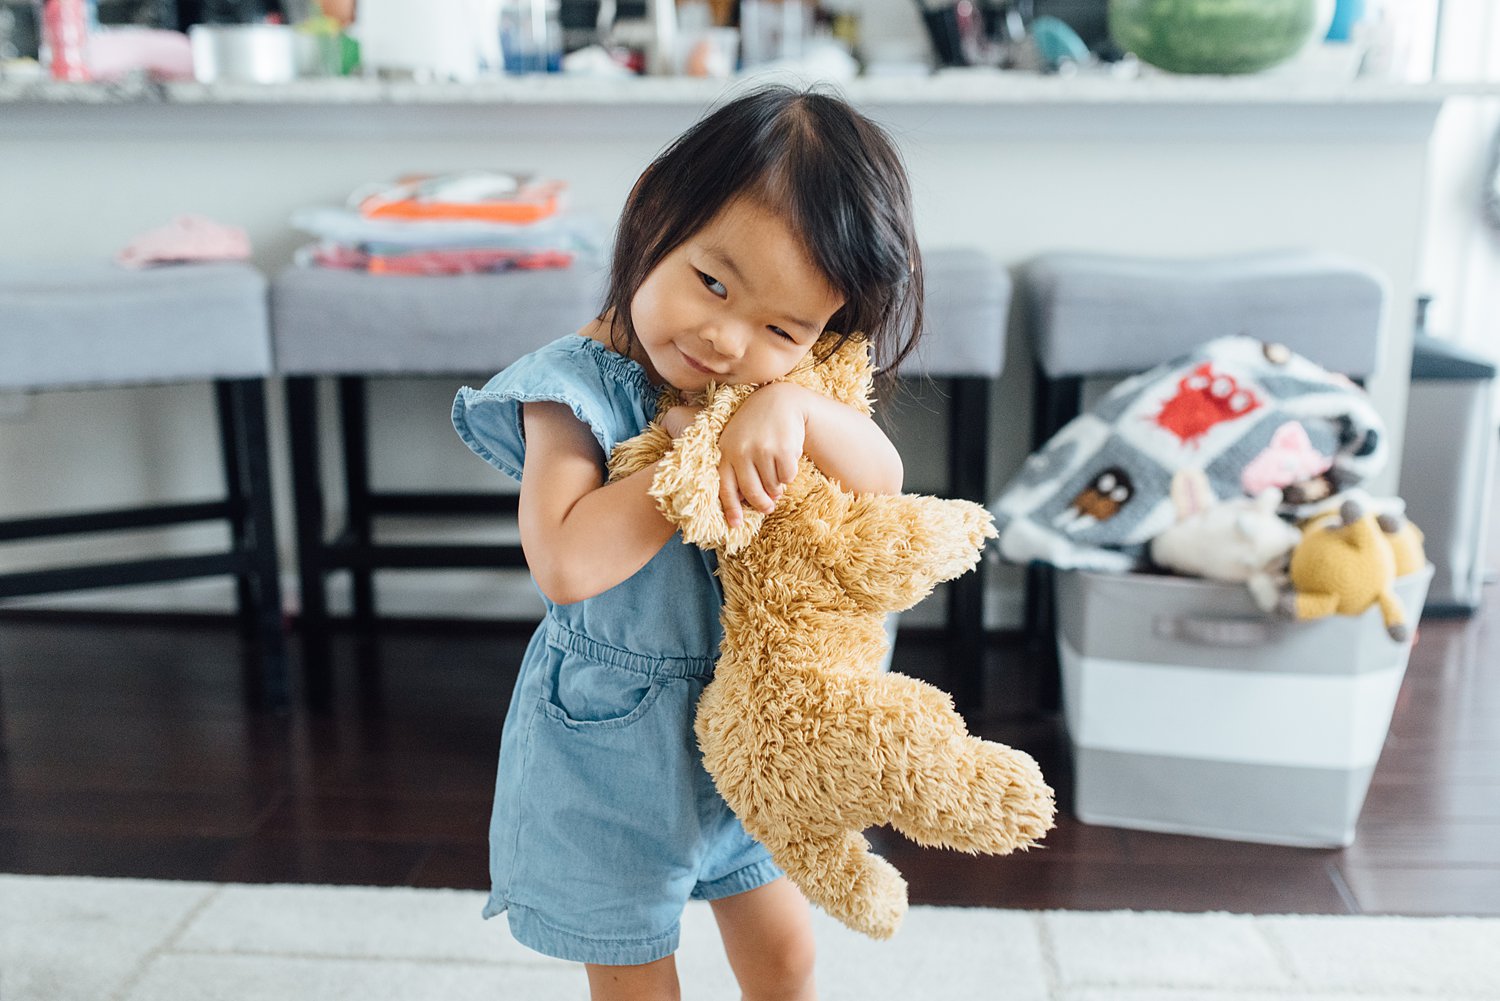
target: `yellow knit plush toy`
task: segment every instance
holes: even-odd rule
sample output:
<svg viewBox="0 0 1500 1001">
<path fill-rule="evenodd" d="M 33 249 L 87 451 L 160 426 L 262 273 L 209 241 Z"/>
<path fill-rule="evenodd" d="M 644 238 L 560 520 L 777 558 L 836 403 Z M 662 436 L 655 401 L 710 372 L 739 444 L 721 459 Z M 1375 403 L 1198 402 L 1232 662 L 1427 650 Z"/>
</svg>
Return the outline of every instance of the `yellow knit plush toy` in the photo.
<svg viewBox="0 0 1500 1001">
<path fill-rule="evenodd" d="M 1377 517 L 1377 522 L 1392 551 L 1395 562 L 1395 577 L 1400 578 L 1419 571 L 1426 565 L 1423 533 L 1406 515 L 1392 514 L 1382 514 Z"/>
<path fill-rule="evenodd" d="M 662 458 L 651 492 L 687 541 L 716 550 L 724 593 L 723 640 L 715 675 L 700 699 L 695 728 L 706 769 L 743 824 L 812 902 L 855 930 L 880 939 L 894 934 L 907 907 L 906 884 L 895 867 L 871 852 L 862 830 L 887 823 L 920 844 L 995 854 L 1032 846 L 1053 825 L 1054 796 L 1030 755 L 970 735 L 947 694 L 917 679 L 880 670 L 887 644 L 883 624 L 886 613 L 911 607 L 940 583 L 973 569 L 993 528 L 987 510 L 970 502 L 909 495 L 853 495 L 805 461 L 771 516 L 748 510 L 741 526 L 728 528 L 719 501 L 719 434 L 753 386 L 710 388 L 702 414 L 676 441 L 656 424 L 614 451 L 609 468 L 616 479 Z M 864 340 L 852 337 L 822 362 L 805 364 L 787 378 L 869 412 L 872 372 Z M 811 358 L 827 356 L 838 338 L 826 334 Z"/>
<path fill-rule="evenodd" d="M 1391 586 L 1398 574 L 1394 536 L 1402 552 L 1401 563 L 1408 573 L 1426 563 L 1421 551 L 1420 535 L 1409 521 L 1398 531 L 1394 520 L 1384 523 L 1373 514 L 1365 514 L 1359 504 L 1347 500 L 1336 514 L 1313 519 L 1305 525 L 1302 540 L 1292 552 L 1289 574 L 1292 591 L 1282 597 L 1280 610 L 1304 621 L 1336 614 L 1359 616 L 1372 605 L 1379 605 L 1388 634 L 1398 642 L 1404 642 L 1410 634 L 1405 611 Z"/>
</svg>

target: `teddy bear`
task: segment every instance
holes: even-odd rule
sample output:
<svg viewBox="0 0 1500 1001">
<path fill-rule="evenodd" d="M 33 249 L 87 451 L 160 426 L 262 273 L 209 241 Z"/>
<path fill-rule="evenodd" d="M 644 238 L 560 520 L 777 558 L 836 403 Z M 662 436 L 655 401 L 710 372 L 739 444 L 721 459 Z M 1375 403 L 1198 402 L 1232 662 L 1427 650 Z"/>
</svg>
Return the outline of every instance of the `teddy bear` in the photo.
<svg viewBox="0 0 1500 1001">
<path fill-rule="evenodd" d="M 707 772 L 744 826 L 810 901 L 851 928 L 877 939 L 894 935 L 907 908 L 907 884 L 894 866 L 871 851 L 863 830 L 886 823 L 918 844 L 993 855 L 1031 847 L 1052 827 L 1055 795 L 1028 754 L 969 734 L 949 695 L 919 679 L 880 671 L 886 647 L 885 616 L 915 605 L 936 585 L 973 569 L 994 529 L 988 511 L 971 502 L 919 495 L 853 495 L 805 460 L 770 516 L 748 509 L 740 526 L 728 527 L 719 502 L 719 435 L 753 385 L 709 387 L 696 420 L 674 440 L 658 423 L 614 449 L 609 473 L 616 479 L 661 460 L 651 490 L 665 516 L 680 527 L 684 540 L 716 551 L 723 592 L 723 637 L 717 667 L 698 704 L 694 728 Z M 873 370 L 865 340 L 825 333 L 810 356 L 788 379 L 870 413 Z M 679 402 L 669 388 L 658 413 Z"/>
<path fill-rule="evenodd" d="M 1388 634 L 1398 643 L 1411 637 L 1405 611 L 1392 586 L 1398 575 L 1398 550 L 1400 567 L 1410 573 L 1425 564 L 1420 534 L 1415 525 L 1400 517 L 1367 513 L 1363 504 L 1355 500 L 1345 500 L 1336 514 L 1324 514 L 1308 520 L 1302 527 L 1302 538 L 1292 553 L 1288 574 L 1289 589 L 1276 594 L 1257 592 L 1257 599 L 1264 608 L 1302 621 L 1336 614 L 1360 615 L 1373 605 L 1379 606 Z"/>
</svg>

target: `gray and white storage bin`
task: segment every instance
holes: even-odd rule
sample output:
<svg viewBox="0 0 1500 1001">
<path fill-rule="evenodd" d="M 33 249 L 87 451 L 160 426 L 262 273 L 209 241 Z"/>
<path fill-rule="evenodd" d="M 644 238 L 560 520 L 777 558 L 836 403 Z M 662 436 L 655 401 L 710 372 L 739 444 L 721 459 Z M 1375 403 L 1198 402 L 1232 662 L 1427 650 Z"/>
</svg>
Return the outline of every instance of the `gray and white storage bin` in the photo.
<svg viewBox="0 0 1500 1001">
<path fill-rule="evenodd" d="M 1076 817 L 1087 823 L 1256 842 L 1304 846 L 1348 846 L 1386 736 L 1412 644 L 1392 641 L 1376 608 L 1363 615 L 1297 623 L 1270 619 L 1257 608 L 1243 585 L 1157 575 L 1069 571 L 1058 574 L 1056 596 L 1064 713 L 1074 757 Z M 1396 590 L 1413 623 L 1420 614 L 1433 569 L 1429 566 L 1396 582 Z"/>
<path fill-rule="evenodd" d="M 1425 550 L 1436 569 L 1426 609 L 1429 615 L 1470 615 L 1479 607 L 1485 572 L 1485 546 L 1493 481 L 1496 438 L 1495 390 L 1496 366 L 1492 361 L 1427 335 L 1418 334 L 1414 346 L 1400 491 L 1409 516 L 1425 534 Z"/>
</svg>

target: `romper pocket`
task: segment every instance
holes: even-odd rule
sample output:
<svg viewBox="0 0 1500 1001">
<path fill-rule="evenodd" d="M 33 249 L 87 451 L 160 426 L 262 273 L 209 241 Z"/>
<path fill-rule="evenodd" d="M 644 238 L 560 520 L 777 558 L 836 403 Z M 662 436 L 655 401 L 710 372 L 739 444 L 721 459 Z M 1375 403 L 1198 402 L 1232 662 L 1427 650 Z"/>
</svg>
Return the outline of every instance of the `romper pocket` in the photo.
<svg viewBox="0 0 1500 1001">
<path fill-rule="evenodd" d="M 552 648 L 555 666 L 541 699 L 541 709 L 550 718 L 576 729 L 625 728 L 645 715 L 659 696 L 664 686 L 650 675 L 625 668 L 600 663 Z"/>
</svg>

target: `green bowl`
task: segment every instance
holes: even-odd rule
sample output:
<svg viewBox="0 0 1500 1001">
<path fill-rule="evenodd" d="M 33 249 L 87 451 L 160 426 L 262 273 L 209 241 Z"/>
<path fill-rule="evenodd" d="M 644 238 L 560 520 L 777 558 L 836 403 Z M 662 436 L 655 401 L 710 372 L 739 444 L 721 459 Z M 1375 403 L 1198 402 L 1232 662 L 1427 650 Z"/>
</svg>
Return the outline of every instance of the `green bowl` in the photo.
<svg viewBox="0 0 1500 1001">
<path fill-rule="evenodd" d="M 1147 63 L 1172 72 L 1192 74 L 1245 74 L 1267 69 L 1295 56 L 1311 39 L 1318 19 L 1319 0 L 1109 0 L 1108 15 L 1109 30 L 1117 45 Z"/>
</svg>

